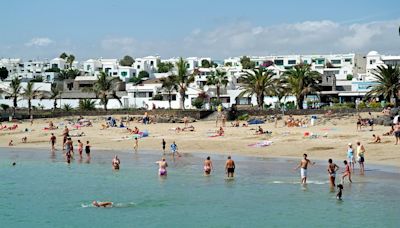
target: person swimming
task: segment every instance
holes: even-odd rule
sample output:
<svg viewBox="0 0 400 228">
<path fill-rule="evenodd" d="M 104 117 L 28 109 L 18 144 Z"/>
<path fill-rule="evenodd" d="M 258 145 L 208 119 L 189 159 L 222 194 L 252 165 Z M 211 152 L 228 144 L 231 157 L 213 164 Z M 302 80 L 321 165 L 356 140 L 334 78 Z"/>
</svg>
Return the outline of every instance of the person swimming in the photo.
<svg viewBox="0 0 400 228">
<path fill-rule="evenodd" d="M 103 208 L 107 207 L 111 207 L 113 206 L 113 202 L 103 202 L 93 201 L 92 204 L 93 206 L 98 207 L 105 207 Z"/>
</svg>

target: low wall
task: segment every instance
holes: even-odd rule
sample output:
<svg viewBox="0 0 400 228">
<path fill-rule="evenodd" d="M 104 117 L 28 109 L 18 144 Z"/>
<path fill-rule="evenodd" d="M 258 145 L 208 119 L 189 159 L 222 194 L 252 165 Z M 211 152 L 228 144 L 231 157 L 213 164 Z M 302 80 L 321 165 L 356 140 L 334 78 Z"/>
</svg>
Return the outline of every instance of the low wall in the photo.
<svg viewBox="0 0 400 228">
<path fill-rule="evenodd" d="M 251 116 L 262 116 L 269 115 L 282 114 L 282 111 L 278 110 L 265 110 L 250 109 L 246 110 L 237 110 L 236 112 L 236 116 L 240 116 L 246 114 L 247 114 Z M 307 115 L 320 114 L 324 114 L 328 112 L 328 110 L 320 109 L 304 109 L 300 110 L 294 109 L 296 110 L 288 110 L 283 113 L 286 115 Z M 367 108 L 363 109 L 332 109 L 332 112 L 335 113 L 345 114 L 347 113 L 368 112 L 378 112 L 382 111 L 382 108 Z"/>
<path fill-rule="evenodd" d="M 169 116 L 173 117 L 182 118 L 186 116 L 197 120 L 202 119 L 213 113 L 213 111 L 193 110 L 159 109 L 151 110 L 114 109 L 106 111 L 103 110 L 87 111 L 72 110 L 70 111 L 59 110 L 52 112 L 49 110 L 32 110 L 32 114 L 35 119 L 40 118 L 52 118 L 74 116 L 100 116 L 123 115 L 142 115 L 146 112 L 150 115 L 165 116 Z M 27 110 L 17 110 L 15 117 L 18 119 L 30 119 Z M 11 109 L 6 113 L 3 112 L 1 116 L 3 120 L 8 120 L 8 116 L 11 115 L 12 110 Z"/>
</svg>

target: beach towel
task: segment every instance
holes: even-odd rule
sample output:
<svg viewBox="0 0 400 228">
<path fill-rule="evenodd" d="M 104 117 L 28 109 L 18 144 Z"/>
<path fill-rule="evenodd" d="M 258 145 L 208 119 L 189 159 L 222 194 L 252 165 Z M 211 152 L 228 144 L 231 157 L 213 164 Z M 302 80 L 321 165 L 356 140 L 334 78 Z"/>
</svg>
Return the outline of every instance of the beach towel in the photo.
<svg viewBox="0 0 400 228">
<path fill-rule="evenodd" d="M 257 148 L 269 146 L 272 144 L 272 141 L 271 141 L 264 140 L 259 142 L 252 144 L 250 144 L 247 146 Z"/>
<path fill-rule="evenodd" d="M 247 121 L 249 125 L 260 124 L 264 124 L 265 122 L 265 121 L 257 119 L 254 119 Z"/>
</svg>

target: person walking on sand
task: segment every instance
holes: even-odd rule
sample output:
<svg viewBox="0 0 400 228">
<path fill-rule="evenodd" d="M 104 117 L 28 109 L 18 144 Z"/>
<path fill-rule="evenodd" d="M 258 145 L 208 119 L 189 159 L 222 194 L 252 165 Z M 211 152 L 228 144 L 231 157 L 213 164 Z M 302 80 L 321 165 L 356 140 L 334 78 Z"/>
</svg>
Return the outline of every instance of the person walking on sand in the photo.
<svg viewBox="0 0 400 228">
<path fill-rule="evenodd" d="M 341 183 L 343 184 L 344 182 L 344 178 L 347 176 L 349 180 L 350 183 L 352 183 L 351 176 L 351 169 L 347 161 L 345 160 L 344 159 L 345 171 L 343 172 L 342 179 Z"/>
<path fill-rule="evenodd" d="M 210 156 L 208 156 L 204 162 L 204 173 L 206 176 L 210 175 L 213 168 L 212 162 L 210 158 Z"/>
<path fill-rule="evenodd" d="M 54 134 L 55 133 L 51 133 L 50 141 L 51 145 L 51 151 L 55 151 L 56 137 Z"/>
<path fill-rule="evenodd" d="M 307 158 L 307 154 L 303 154 L 303 159 L 301 160 L 299 164 L 295 169 L 296 170 L 298 170 L 300 167 L 301 180 L 301 184 L 306 184 L 307 178 L 307 171 L 308 165 L 314 165 L 315 163 L 316 162 L 312 162 Z"/>
<path fill-rule="evenodd" d="M 332 159 L 329 159 L 328 161 L 328 165 L 327 169 L 329 176 L 330 184 L 331 188 L 335 187 L 336 186 L 335 184 L 336 172 L 338 171 L 339 167 L 334 163 L 333 163 Z"/>
<path fill-rule="evenodd" d="M 162 141 L 162 147 L 163 153 L 165 156 L 166 142 L 163 138 Z"/>
<path fill-rule="evenodd" d="M 365 168 L 364 169 L 365 156 L 364 158 L 365 154 L 365 147 L 359 142 L 357 142 L 357 160 L 360 166 L 360 174 L 364 174 Z"/>
<path fill-rule="evenodd" d="M 138 150 L 138 139 L 136 136 L 134 139 L 134 151 L 137 152 Z"/>
<path fill-rule="evenodd" d="M 394 135 L 396 140 L 395 144 L 396 146 L 399 142 L 400 138 L 400 122 L 399 122 L 395 124 L 394 127 Z"/>
<path fill-rule="evenodd" d="M 227 160 L 225 164 L 225 170 L 228 178 L 232 178 L 234 177 L 234 173 L 236 166 L 235 168 L 235 163 L 231 158 L 231 156 L 229 156 L 228 155 Z"/>
</svg>

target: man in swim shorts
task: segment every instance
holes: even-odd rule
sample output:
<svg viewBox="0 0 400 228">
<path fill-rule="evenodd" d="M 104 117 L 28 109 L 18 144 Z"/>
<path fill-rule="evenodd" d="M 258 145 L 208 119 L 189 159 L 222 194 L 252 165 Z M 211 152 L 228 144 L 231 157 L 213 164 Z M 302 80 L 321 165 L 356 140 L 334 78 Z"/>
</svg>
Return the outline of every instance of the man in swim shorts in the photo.
<svg viewBox="0 0 400 228">
<path fill-rule="evenodd" d="M 165 158 L 163 157 L 161 161 L 159 161 L 155 162 L 159 165 L 159 175 L 162 176 L 166 176 L 167 174 L 167 169 L 168 165 Z"/>
<path fill-rule="evenodd" d="M 336 186 L 335 183 L 336 173 L 339 168 L 335 163 L 333 163 L 332 159 L 329 159 L 328 162 L 328 166 L 327 170 L 329 175 L 330 184 L 331 188 L 335 187 Z"/>
<path fill-rule="evenodd" d="M 93 206 L 98 207 L 105 207 L 103 208 L 107 207 L 111 207 L 113 206 L 113 202 L 103 202 L 93 201 L 92 204 Z"/>
<path fill-rule="evenodd" d="M 212 162 L 210 159 L 210 156 L 208 156 L 204 162 L 204 174 L 208 176 L 209 175 L 211 174 L 211 171 L 213 167 Z"/>
<path fill-rule="evenodd" d="M 116 154 L 112 161 L 112 166 L 114 170 L 119 170 L 120 166 L 120 160 L 117 156 Z"/>
<path fill-rule="evenodd" d="M 176 142 L 175 144 L 175 140 L 170 146 L 171 152 L 173 157 L 174 157 L 176 153 L 180 158 L 181 156 L 179 152 L 178 153 L 178 148 Z"/>
<path fill-rule="evenodd" d="M 231 158 L 231 156 L 228 156 L 225 166 L 225 168 L 227 175 L 228 179 L 229 177 L 233 178 L 234 177 L 235 163 Z"/>
<path fill-rule="evenodd" d="M 295 169 L 296 170 L 300 168 L 301 178 L 301 184 L 306 184 L 307 178 L 307 169 L 309 164 L 314 166 L 315 162 L 311 162 L 307 157 L 307 154 L 303 154 L 303 159 L 301 160 L 299 164 Z"/>
</svg>

